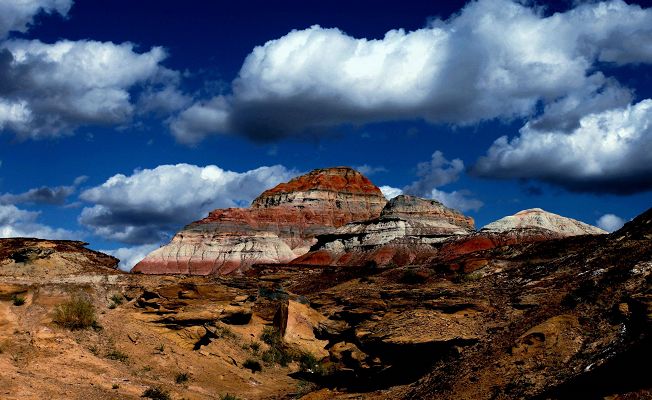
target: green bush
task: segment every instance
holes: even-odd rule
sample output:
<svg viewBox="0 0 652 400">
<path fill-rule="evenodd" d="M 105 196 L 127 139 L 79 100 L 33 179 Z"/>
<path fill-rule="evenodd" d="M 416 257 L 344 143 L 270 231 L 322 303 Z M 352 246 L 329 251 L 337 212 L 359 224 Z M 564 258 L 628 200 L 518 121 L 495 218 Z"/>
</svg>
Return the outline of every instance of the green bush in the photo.
<svg viewBox="0 0 652 400">
<path fill-rule="evenodd" d="M 55 308 L 53 321 L 59 325 L 72 330 L 80 329 L 84 329 L 97 326 L 97 323 L 95 309 L 91 301 L 85 296 L 80 294 L 79 293 Z"/>
<path fill-rule="evenodd" d="M 227 394 L 220 396 L 220 400 L 239 400 L 241 399 L 235 396 L 236 395 L 228 394 L 227 392 Z"/>
<path fill-rule="evenodd" d="M 279 347 L 282 343 L 282 338 L 280 332 L 276 328 L 270 327 L 265 327 L 260 337 L 262 341 L 272 347 Z"/>
<path fill-rule="evenodd" d="M 141 397 L 147 398 L 155 400 L 171 400 L 171 396 L 170 396 L 169 392 L 161 388 L 155 387 L 157 388 L 152 388 L 150 387 L 144 391 L 142 396 Z"/>
<path fill-rule="evenodd" d="M 22 296 L 13 295 L 12 297 L 12 301 L 14 306 L 22 306 L 24 303 L 25 305 L 26 298 Z"/>
<path fill-rule="evenodd" d="M 122 362 L 126 362 L 128 359 L 128 355 L 116 349 L 113 349 L 107 353 L 105 357 L 109 359 L 118 361 Z"/>
<path fill-rule="evenodd" d="M 182 384 L 188 382 L 190 378 L 190 374 L 186 372 L 180 372 L 179 374 L 178 372 L 175 378 L 175 382 L 178 384 Z"/>
<path fill-rule="evenodd" d="M 256 360 L 252 359 L 248 359 L 243 363 L 243 367 L 248 369 L 252 371 L 252 373 L 259 372 L 263 371 L 262 370 L 262 365 Z"/>
<path fill-rule="evenodd" d="M 260 343 L 258 342 L 252 342 L 249 347 L 254 352 L 252 353 L 256 354 L 259 352 L 260 348 Z"/>
<path fill-rule="evenodd" d="M 116 293 L 111 296 L 111 300 L 113 303 L 117 305 L 121 305 L 123 303 L 124 299 L 124 297 L 120 294 Z"/>
</svg>

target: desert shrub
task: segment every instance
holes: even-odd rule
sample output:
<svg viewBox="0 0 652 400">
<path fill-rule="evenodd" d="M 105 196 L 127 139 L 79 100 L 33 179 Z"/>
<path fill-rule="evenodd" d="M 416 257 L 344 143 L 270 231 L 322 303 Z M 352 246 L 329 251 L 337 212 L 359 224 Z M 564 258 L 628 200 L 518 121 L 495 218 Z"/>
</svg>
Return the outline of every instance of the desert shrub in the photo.
<svg viewBox="0 0 652 400">
<path fill-rule="evenodd" d="M 175 382 L 178 384 L 182 384 L 188 382 L 190 378 L 190 374 L 186 372 L 178 372 L 175 378 Z"/>
<path fill-rule="evenodd" d="M 469 282 L 476 281 L 482 278 L 482 273 L 478 272 L 473 272 L 475 273 L 470 273 L 463 275 L 462 280 L 466 282 Z"/>
<path fill-rule="evenodd" d="M 163 353 L 165 352 L 165 346 L 164 344 L 160 344 L 156 347 L 156 351 L 162 354 Z"/>
<path fill-rule="evenodd" d="M 117 305 L 121 305 L 123 303 L 124 299 L 124 298 L 121 294 L 117 293 L 115 294 L 113 294 L 110 299 L 111 299 L 112 302 Z"/>
<path fill-rule="evenodd" d="M 311 353 L 307 352 L 302 352 L 296 357 L 296 361 L 299 363 L 300 371 L 305 372 L 309 372 L 323 377 L 329 375 L 333 372 L 332 369 L 332 364 L 324 363 L 321 360 Z"/>
<path fill-rule="evenodd" d="M 260 343 L 258 342 L 252 342 L 249 346 L 251 350 L 252 350 L 254 354 L 258 353 L 260 349 Z"/>
<path fill-rule="evenodd" d="M 295 392 L 293 398 L 300 398 L 306 395 L 311 392 L 315 391 L 319 389 L 319 387 L 316 383 L 302 380 L 297 383 Z"/>
<path fill-rule="evenodd" d="M 113 384 L 112 386 L 112 390 L 113 388 L 114 390 L 119 388 L 120 386 L 117 384 Z"/>
<path fill-rule="evenodd" d="M 13 295 L 12 297 L 12 301 L 14 306 L 22 306 L 24 303 L 25 305 L 26 298 L 22 296 Z"/>
<path fill-rule="evenodd" d="M 271 347 L 277 347 L 282 345 L 282 338 L 279 330 L 275 328 L 271 327 L 265 327 L 262 332 L 260 339 Z"/>
<path fill-rule="evenodd" d="M 87 297 L 80 294 L 79 293 L 55 308 L 53 321 L 59 325 L 72 330 L 89 328 L 97 326 L 97 323 L 95 309 L 92 303 Z"/>
<path fill-rule="evenodd" d="M 147 398 L 155 400 L 171 400 L 171 396 L 170 396 L 169 392 L 161 388 L 157 387 L 154 388 L 150 387 L 144 391 L 142 396 L 141 397 Z"/>
<path fill-rule="evenodd" d="M 312 354 L 308 352 L 305 352 L 300 354 L 297 361 L 299 362 L 300 370 L 303 371 L 315 371 L 320 364 L 320 360 Z"/>
<path fill-rule="evenodd" d="M 237 336 L 228 326 L 221 324 L 219 324 L 214 326 L 214 334 L 219 338 L 230 338 L 232 339 L 237 337 Z"/>
<path fill-rule="evenodd" d="M 252 371 L 252 373 L 259 372 L 263 371 L 262 370 L 262 365 L 256 360 L 252 359 L 248 359 L 243 363 L 243 367 L 248 369 Z"/>
<path fill-rule="evenodd" d="M 122 362 L 126 362 L 128 359 L 128 355 L 116 349 L 114 349 L 110 351 L 104 356 L 108 359 L 114 360 Z"/>
<path fill-rule="evenodd" d="M 239 400 L 241 399 L 236 396 L 231 394 L 227 394 L 220 396 L 220 400 Z"/>
</svg>

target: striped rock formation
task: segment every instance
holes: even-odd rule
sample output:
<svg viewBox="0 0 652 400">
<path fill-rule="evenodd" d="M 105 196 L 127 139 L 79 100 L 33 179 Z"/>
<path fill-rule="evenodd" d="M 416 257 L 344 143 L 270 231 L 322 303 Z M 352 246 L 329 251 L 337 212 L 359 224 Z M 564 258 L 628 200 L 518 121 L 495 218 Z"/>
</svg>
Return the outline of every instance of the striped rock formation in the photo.
<svg viewBox="0 0 652 400">
<path fill-rule="evenodd" d="M 238 273 L 257 263 L 283 263 L 305 254 L 316 241 L 317 235 L 333 232 L 337 228 L 350 222 L 377 218 L 387 201 L 378 188 L 359 172 L 347 167 L 337 167 L 315 170 L 266 191 L 253 201 L 250 208 L 234 208 L 213 210 L 206 218 L 192 223 L 176 234 L 170 243 L 154 251 L 133 268 L 132 272 L 156 274 L 184 274 L 201 275 Z"/>
</svg>

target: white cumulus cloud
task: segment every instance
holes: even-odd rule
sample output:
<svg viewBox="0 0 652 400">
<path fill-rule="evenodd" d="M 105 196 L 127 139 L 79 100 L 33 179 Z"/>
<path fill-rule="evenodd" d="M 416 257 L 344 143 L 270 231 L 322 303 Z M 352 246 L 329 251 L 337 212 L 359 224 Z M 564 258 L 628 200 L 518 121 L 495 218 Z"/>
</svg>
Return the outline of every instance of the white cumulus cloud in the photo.
<svg viewBox="0 0 652 400">
<path fill-rule="evenodd" d="M 133 268 L 133 266 L 142 260 L 150 253 L 160 247 L 158 244 L 146 244 L 132 247 L 126 247 L 110 250 L 99 250 L 102 252 L 114 256 L 120 260 L 118 267 L 120 270 L 128 272 Z"/>
<path fill-rule="evenodd" d="M 596 225 L 600 228 L 604 230 L 609 232 L 613 232 L 619 229 L 624 225 L 626 221 L 622 218 L 616 215 L 612 214 L 605 214 L 596 221 Z"/>
<path fill-rule="evenodd" d="M 118 44 L 88 40 L 75 41 L 63 40 L 50 44 L 35 40 L 9 40 L 0 44 L 0 129 L 9 130 L 24 138 L 40 138 L 69 134 L 78 126 L 88 124 L 117 124 L 126 122 L 132 117 L 134 110 L 129 91 L 133 86 L 175 81 L 177 74 L 159 65 L 167 55 L 161 47 L 155 47 L 144 53 L 135 52 L 133 43 Z"/>
<path fill-rule="evenodd" d="M 415 31 L 391 30 L 381 39 L 355 38 L 338 29 L 316 26 L 292 32 L 255 48 L 246 58 L 228 95 L 198 102 L 180 114 L 171 125 L 174 134 L 181 142 L 196 143 L 208 134 L 231 132 L 243 134 L 258 140 L 271 140 L 282 136 L 320 130 L 337 124 L 407 119 L 423 119 L 435 123 L 467 124 L 497 118 L 537 118 L 542 126 L 560 126 L 566 129 L 574 128 L 579 118 L 588 113 L 626 105 L 632 98 L 631 91 L 600 71 L 602 63 L 622 65 L 630 63 L 647 63 L 652 61 L 652 47 L 644 45 L 652 40 L 652 11 L 618 0 L 581 4 L 566 12 L 546 16 L 541 9 L 524 2 L 505 0 L 478 0 L 470 3 L 459 13 L 446 20 L 434 19 L 429 26 Z M 538 104 L 544 104 L 545 115 L 538 115 Z"/>
<path fill-rule="evenodd" d="M 50 13 L 58 13 L 65 17 L 73 3 L 73 0 L 4 0 L 0 2 L 0 40 L 4 37 L 11 31 L 25 32 L 33 21 L 34 16 L 41 12 Z"/>
<path fill-rule="evenodd" d="M 652 99 L 646 99 L 634 105 L 587 115 L 580 120 L 578 127 L 569 133 L 559 130 L 537 130 L 528 124 L 520 130 L 520 135 L 510 140 L 505 135 L 495 141 L 484 157 L 480 158 L 473 169 L 474 173 L 485 177 L 534 179 L 561 186 L 573 191 L 607 192 L 612 193 L 630 193 L 652 189 Z"/>
<path fill-rule="evenodd" d="M 30 237 L 46 239 L 71 239 L 75 237 L 75 233 L 61 228 L 53 228 L 37 222 L 39 212 L 28 211 L 20 209 L 13 205 L 4 205 L 0 204 L 0 238 L 19 237 Z"/>
<path fill-rule="evenodd" d="M 385 198 L 389 200 L 402 194 L 403 194 L 403 190 L 393 187 L 385 185 L 378 187 L 381 191 Z"/>
<path fill-rule="evenodd" d="M 162 165 L 152 169 L 137 170 L 129 176 L 119 174 L 110 178 L 103 184 L 84 191 L 80 196 L 82 200 L 94 204 L 83 209 L 79 219 L 81 224 L 93 230 L 95 234 L 109 239 L 131 244 L 145 244 L 158 243 L 166 239 L 168 235 L 188 223 L 203 217 L 210 211 L 217 208 L 246 206 L 263 191 L 295 176 L 297 172 L 279 165 L 263 167 L 240 173 L 226 170 L 213 165 L 203 167 L 187 164 L 176 165 Z"/>
</svg>

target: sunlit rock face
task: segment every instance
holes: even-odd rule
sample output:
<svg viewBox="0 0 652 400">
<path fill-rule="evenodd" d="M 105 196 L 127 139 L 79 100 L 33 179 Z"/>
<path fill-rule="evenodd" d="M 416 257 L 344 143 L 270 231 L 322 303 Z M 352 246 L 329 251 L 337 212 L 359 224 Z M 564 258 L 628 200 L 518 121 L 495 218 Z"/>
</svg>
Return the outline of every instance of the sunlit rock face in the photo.
<svg viewBox="0 0 652 400">
<path fill-rule="evenodd" d="M 337 229 L 334 233 L 320 236 L 318 244 L 313 247 L 311 252 L 293 261 L 294 264 L 331 265 L 359 265 L 372 261 L 377 264 L 382 265 L 392 262 L 402 265 L 408 263 L 423 262 L 435 252 L 433 245 L 454 236 L 467 235 L 475 231 L 473 219 L 445 206 L 438 201 L 420 198 L 414 196 L 400 195 L 389 201 L 383 209 L 379 218 L 365 221 L 352 222 Z"/>
<path fill-rule="evenodd" d="M 317 235 L 333 232 L 337 228 L 350 222 L 377 218 L 387 202 L 379 188 L 359 172 L 347 167 L 336 167 L 315 170 L 266 191 L 253 201 L 250 208 L 234 208 L 213 210 L 206 218 L 192 223 L 176 234 L 169 244 L 156 250 L 135 266 L 132 272 L 159 274 L 227 274 L 241 272 L 256 263 L 283 263 L 305 254 L 316 241 Z"/>
<path fill-rule="evenodd" d="M 603 234 L 608 233 L 601 229 L 576 220 L 545 211 L 539 208 L 523 210 L 514 215 L 505 217 L 489 224 L 482 228 L 481 231 L 486 232 L 503 232 L 518 229 L 543 229 L 549 231 L 553 234 L 559 235 L 564 237 L 591 234 Z"/>
</svg>

